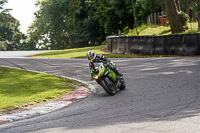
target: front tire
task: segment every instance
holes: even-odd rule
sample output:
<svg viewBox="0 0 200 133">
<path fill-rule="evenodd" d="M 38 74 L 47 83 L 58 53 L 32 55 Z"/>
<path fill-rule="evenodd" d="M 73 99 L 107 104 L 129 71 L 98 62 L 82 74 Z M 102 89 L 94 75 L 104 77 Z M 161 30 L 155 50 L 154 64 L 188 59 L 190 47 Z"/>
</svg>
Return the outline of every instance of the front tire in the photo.
<svg viewBox="0 0 200 133">
<path fill-rule="evenodd" d="M 113 85 L 113 82 L 107 77 L 104 78 L 99 81 L 97 81 L 103 88 L 108 94 L 112 96 L 115 95 L 116 91 L 116 90 Z"/>
</svg>

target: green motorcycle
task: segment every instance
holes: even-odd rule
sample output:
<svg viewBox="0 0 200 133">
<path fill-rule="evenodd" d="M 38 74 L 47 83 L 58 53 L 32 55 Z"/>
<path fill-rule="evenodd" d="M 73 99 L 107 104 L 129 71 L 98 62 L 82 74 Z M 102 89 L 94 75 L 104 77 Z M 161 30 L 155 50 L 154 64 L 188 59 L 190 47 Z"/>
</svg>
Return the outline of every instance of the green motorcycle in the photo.
<svg viewBox="0 0 200 133">
<path fill-rule="evenodd" d="M 123 77 L 120 77 L 116 75 L 113 71 L 106 67 L 104 65 L 102 62 L 94 62 L 93 65 L 91 72 L 91 77 L 96 80 L 97 83 L 102 86 L 105 91 L 110 95 L 115 95 L 117 87 L 118 88 L 121 90 L 125 89 L 126 85 L 124 80 Z M 114 64 L 111 60 L 111 64 L 114 65 Z"/>
</svg>

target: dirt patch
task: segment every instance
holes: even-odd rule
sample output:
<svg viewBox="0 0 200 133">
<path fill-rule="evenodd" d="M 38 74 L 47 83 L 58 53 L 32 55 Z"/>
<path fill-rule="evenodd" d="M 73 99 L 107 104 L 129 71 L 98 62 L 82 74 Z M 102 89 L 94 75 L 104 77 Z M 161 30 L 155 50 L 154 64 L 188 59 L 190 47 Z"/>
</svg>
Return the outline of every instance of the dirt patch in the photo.
<svg viewBox="0 0 200 133">
<path fill-rule="evenodd" d="M 32 108 L 40 106 L 46 104 L 44 103 L 48 103 L 49 102 L 36 103 L 38 102 L 35 102 L 31 103 L 27 103 L 23 105 L 19 106 L 15 106 L 7 108 L 8 109 L 0 110 L 0 116 L 3 115 L 11 114 L 23 111 L 32 109 Z"/>
<path fill-rule="evenodd" d="M 4 72 L 0 70 L 0 73 L 4 73 Z"/>
<path fill-rule="evenodd" d="M 3 115 L 12 114 L 13 113 L 20 112 L 25 110 L 27 109 L 13 107 L 11 107 L 5 110 L 1 110 L 0 112 L 0 116 Z"/>
</svg>

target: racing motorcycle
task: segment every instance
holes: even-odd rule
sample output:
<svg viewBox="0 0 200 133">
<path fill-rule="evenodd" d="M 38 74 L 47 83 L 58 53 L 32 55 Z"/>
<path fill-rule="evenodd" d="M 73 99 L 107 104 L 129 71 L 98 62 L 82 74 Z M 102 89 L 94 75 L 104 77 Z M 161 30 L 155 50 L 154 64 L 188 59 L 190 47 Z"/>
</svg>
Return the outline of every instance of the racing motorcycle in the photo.
<svg viewBox="0 0 200 133">
<path fill-rule="evenodd" d="M 92 64 L 94 65 L 93 66 L 91 72 L 91 77 L 96 80 L 97 83 L 102 86 L 105 91 L 110 95 L 115 95 L 116 91 L 117 87 L 118 88 L 121 90 L 125 89 L 126 85 L 124 80 L 123 77 L 117 75 L 111 70 L 107 67 L 101 62 L 96 62 Z M 111 65 L 115 65 L 114 64 L 111 60 Z"/>
</svg>

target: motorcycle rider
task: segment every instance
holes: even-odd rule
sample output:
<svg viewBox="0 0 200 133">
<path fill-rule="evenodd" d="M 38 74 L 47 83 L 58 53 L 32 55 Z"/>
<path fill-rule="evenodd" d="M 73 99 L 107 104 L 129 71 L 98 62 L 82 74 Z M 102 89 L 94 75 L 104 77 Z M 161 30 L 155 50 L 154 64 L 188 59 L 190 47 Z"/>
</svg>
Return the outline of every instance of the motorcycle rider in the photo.
<svg viewBox="0 0 200 133">
<path fill-rule="evenodd" d="M 93 66 L 93 62 L 102 62 L 103 63 L 105 67 L 107 67 L 112 70 L 113 70 L 113 72 L 117 75 L 122 78 L 123 74 L 118 71 L 120 70 L 116 67 L 115 63 L 113 67 L 110 62 L 111 62 L 111 60 L 100 54 L 96 55 L 94 51 L 92 50 L 90 51 L 88 51 L 86 56 L 88 57 L 88 61 L 89 59 L 90 61 L 89 65 L 90 69 L 91 70 Z"/>
</svg>

